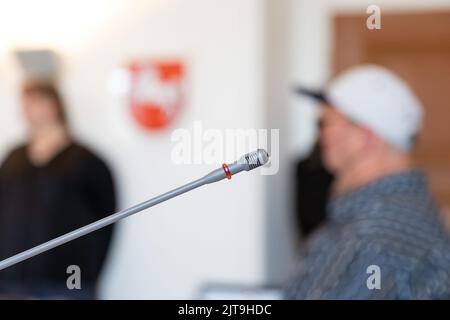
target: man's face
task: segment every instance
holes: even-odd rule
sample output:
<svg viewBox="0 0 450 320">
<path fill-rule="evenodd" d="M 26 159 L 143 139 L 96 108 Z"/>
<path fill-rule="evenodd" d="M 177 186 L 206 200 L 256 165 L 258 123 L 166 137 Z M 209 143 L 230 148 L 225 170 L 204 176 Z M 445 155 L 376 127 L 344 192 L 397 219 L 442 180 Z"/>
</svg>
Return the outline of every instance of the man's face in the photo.
<svg viewBox="0 0 450 320">
<path fill-rule="evenodd" d="M 338 174 L 354 164 L 361 159 L 362 153 L 367 143 L 370 132 L 369 130 L 357 125 L 353 122 L 345 117 L 342 113 L 333 108 L 326 106 L 323 110 L 320 121 L 320 141 L 323 161 L 326 168 L 334 174 Z"/>
</svg>

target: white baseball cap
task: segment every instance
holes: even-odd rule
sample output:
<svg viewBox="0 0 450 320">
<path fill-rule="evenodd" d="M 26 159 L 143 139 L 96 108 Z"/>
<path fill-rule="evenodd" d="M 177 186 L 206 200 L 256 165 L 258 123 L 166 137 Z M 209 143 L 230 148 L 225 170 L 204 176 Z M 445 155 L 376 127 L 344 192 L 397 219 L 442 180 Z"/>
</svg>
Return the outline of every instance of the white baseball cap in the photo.
<svg viewBox="0 0 450 320">
<path fill-rule="evenodd" d="M 309 96 L 326 103 L 340 111 L 350 119 L 361 125 L 370 129 L 382 139 L 402 149 L 407 150 L 411 148 L 414 136 L 418 133 L 421 127 L 423 115 L 423 109 L 421 104 L 406 82 L 387 69 L 376 65 L 361 65 L 350 69 L 337 76 L 323 92 L 319 92 L 297 87 L 296 92 Z"/>
</svg>

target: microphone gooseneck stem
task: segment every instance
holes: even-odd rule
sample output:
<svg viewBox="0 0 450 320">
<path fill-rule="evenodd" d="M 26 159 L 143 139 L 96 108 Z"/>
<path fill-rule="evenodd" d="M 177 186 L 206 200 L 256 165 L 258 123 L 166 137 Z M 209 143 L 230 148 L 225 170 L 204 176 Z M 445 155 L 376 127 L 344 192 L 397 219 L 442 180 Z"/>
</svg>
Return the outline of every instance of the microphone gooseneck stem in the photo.
<svg viewBox="0 0 450 320">
<path fill-rule="evenodd" d="M 224 164 L 222 168 L 217 169 L 213 171 L 201 178 L 146 201 L 108 216 L 85 226 L 53 239 L 37 246 L 10 257 L 0 262 L 0 270 L 7 268 L 35 256 L 95 231 L 112 224 L 122 219 L 180 195 L 204 185 L 216 182 L 226 178 L 231 179 L 231 175 L 243 171 L 248 171 L 263 165 L 268 162 L 269 156 L 266 151 L 261 148 L 251 153 L 245 155 L 239 160 L 229 165 Z"/>
</svg>

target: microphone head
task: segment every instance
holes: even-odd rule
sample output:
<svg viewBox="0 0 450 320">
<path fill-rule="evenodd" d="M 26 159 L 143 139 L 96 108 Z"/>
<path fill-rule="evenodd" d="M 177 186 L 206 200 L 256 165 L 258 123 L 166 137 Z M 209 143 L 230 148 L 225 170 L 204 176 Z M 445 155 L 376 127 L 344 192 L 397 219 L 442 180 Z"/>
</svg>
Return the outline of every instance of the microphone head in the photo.
<svg viewBox="0 0 450 320">
<path fill-rule="evenodd" d="M 217 169 L 211 172 L 202 178 L 202 183 L 207 184 L 219 181 L 225 178 L 231 179 L 231 176 L 237 173 L 244 171 L 249 171 L 264 165 L 269 162 L 269 154 L 263 149 L 259 149 L 250 153 L 246 154 L 236 161 L 231 164 L 223 164 L 222 168 Z"/>
<path fill-rule="evenodd" d="M 239 161 L 238 162 L 244 166 L 244 170 L 248 171 L 264 165 L 269 162 L 269 155 L 266 150 L 262 149 L 256 149 L 258 150 L 249 153 L 241 157 Z"/>
</svg>

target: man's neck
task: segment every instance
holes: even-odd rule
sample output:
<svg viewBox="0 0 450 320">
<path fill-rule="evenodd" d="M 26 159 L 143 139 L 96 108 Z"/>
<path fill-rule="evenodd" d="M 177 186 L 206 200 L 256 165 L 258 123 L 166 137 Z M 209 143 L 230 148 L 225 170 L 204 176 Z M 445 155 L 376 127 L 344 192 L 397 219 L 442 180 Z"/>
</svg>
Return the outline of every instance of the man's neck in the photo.
<svg viewBox="0 0 450 320">
<path fill-rule="evenodd" d="M 35 129 L 31 132 L 29 149 L 28 150 L 30 158 L 33 163 L 37 165 L 43 165 L 52 159 L 58 152 L 66 147 L 71 141 L 68 133 L 66 129 L 63 125 L 56 124 Z"/>
<path fill-rule="evenodd" d="M 333 194 L 337 195 L 345 193 L 363 186 L 380 179 L 385 176 L 410 170 L 414 167 L 410 158 L 407 154 L 398 153 L 383 157 L 379 157 L 360 162 L 351 166 L 349 166 L 339 174 L 337 174 L 335 182 L 333 186 Z"/>
</svg>

